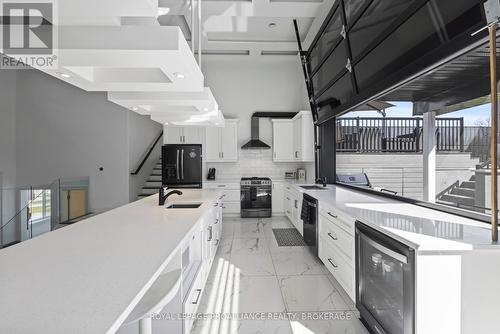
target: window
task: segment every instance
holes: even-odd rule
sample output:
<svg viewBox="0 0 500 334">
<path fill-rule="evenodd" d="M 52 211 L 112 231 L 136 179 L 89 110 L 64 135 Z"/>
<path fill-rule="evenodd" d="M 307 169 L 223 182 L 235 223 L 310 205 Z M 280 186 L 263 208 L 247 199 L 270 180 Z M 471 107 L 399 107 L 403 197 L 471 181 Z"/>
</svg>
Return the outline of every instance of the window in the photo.
<svg viewBox="0 0 500 334">
<path fill-rule="evenodd" d="M 37 189 L 32 191 L 32 199 L 29 205 L 30 210 L 31 214 L 31 220 L 36 221 L 48 218 L 50 218 L 51 214 L 51 191 L 47 189 Z"/>
<path fill-rule="evenodd" d="M 489 214 L 489 190 L 488 183 L 489 173 L 490 103 L 482 104 L 488 99 L 481 99 L 456 106 L 435 117 L 434 128 L 429 129 L 421 116 L 413 116 L 414 105 L 410 102 L 390 102 L 391 106 L 385 109 L 385 117 L 376 111 L 358 111 L 349 113 L 336 119 L 337 140 L 336 145 L 337 181 L 417 200 L 425 200 L 470 211 Z M 434 187 L 435 198 L 431 199 L 425 197 L 424 160 L 423 140 L 428 131 L 433 131 L 436 154 L 436 162 L 431 171 L 436 180 Z"/>
</svg>

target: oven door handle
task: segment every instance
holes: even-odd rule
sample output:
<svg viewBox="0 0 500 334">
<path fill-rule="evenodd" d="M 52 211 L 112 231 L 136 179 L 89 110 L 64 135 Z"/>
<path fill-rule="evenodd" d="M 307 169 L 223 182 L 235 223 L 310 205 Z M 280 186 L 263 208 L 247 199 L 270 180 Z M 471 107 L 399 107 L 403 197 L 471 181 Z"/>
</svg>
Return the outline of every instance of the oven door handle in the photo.
<svg viewBox="0 0 500 334">
<path fill-rule="evenodd" d="M 363 234 L 360 234 L 360 236 L 363 240 L 365 242 L 374 248 L 386 254 L 392 258 L 396 260 L 405 264 L 408 264 L 408 260 L 407 256 L 404 255 L 396 252 L 380 244 L 369 238 Z"/>
</svg>

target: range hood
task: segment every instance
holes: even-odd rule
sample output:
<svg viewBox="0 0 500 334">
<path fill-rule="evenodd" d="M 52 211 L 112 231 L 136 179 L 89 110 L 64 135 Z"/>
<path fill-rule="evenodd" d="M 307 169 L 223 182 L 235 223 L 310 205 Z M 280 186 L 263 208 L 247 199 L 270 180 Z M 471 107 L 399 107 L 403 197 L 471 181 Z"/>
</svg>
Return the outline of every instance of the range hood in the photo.
<svg viewBox="0 0 500 334">
<path fill-rule="evenodd" d="M 245 144 L 240 148 L 245 149 L 270 149 L 271 147 L 267 144 L 260 140 L 259 133 L 259 122 L 260 118 L 292 118 L 298 113 L 294 112 L 290 113 L 291 112 L 257 112 L 252 115 L 251 122 L 251 137 L 250 141 Z"/>
</svg>

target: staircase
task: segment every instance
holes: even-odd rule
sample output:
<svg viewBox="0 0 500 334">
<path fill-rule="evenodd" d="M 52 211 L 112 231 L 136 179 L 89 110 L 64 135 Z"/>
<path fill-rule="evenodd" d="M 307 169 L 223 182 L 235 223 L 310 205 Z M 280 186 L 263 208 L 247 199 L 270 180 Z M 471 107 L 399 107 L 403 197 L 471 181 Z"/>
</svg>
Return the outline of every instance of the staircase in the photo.
<svg viewBox="0 0 500 334">
<path fill-rule="evenodd" d="M 138 199 L 141 199 L 157 193 L 162 184 L 161 179 L 162 181 L 162 175 L 161 168 L 162 166 L 161 161 L 161 157 L 159 161 L 156 165 L 155 165 L 150 175 L 145 184 L 142 188 L 140 193 L 138 195 Z"/>
<path fill-rule="evenodd" d="M 468 181 L 458 182 L 451 187 L 447 192 L 438 196 L 437 201 L 439 203 L 450 205 L 458 207 L 467 207 L 471 208 L 475 207 L 475 177 L 473 174 Z"/>
</svg>

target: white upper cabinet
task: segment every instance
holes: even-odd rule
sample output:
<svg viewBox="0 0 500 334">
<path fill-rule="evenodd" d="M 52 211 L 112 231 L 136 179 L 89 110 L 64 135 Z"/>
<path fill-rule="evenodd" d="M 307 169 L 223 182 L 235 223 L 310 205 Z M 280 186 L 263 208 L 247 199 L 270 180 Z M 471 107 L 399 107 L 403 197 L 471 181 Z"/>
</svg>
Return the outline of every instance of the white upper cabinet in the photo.
<svg viewBox="0 0 500 334">
<path fill-rule="evenodd" d="M 206 129 L 205 144 L 205 161 L 210 162 L 236 162 L 238 159 L 238 148 L 237 144 L 238 140 L 238 120 L 229 120 L 225 120 L 225 127 L 215 127 Z"/>
<path fill-rule="evenodd" d="M 178 144 L 182 143 L 182 128 L 178 127 L 164 127 L 164 144 Z"/>
<path fill-rule="evenodd" d="M 199 127 L 172 127 L 164 126 L 164 144 L 202 144 L 202 129 Z"/>
<path fill-rule="evenodd" d="M 189 144 L 202 144 L 203 141 L 202 134 L 203 129 L 199 127 L 184 127 L 183 130 L 183 137 L 184 143 Z"/>
<path fill-rule="evenodd" d="M 291 120 L 273 120 L 273 161 L 280 162 L 294 161 L 309 162 L 314 162 L 314 132 L 312 115 L 310 111 L 301 111 Z"/>
<path fill-rule="evenodd" d="M 220 158 L 220 127 L 207 127 L 205 133 L 205 138 L 204 151 L 205 149 L 204 160 L 207 161 L 218 161 Z"/>
<path fill-rule="evenodd" d="M 284 162 L 294 161 L 294 146 L 290 144 L 293 142 L 293 128 L 294 124 L 292 120 L 275 119 L 273 122 L 273 160 L 277 162 L 283 161 Z"/>
<path fill-rule="evenodd" d="M 295 160 L 299 161 L 308 162 L 315 162 L 314 147 L 314 128 L 312 115 L 310 111 L 301 111 L 293 118 L 294 124 L 294 154 Z"/>
</svg>

